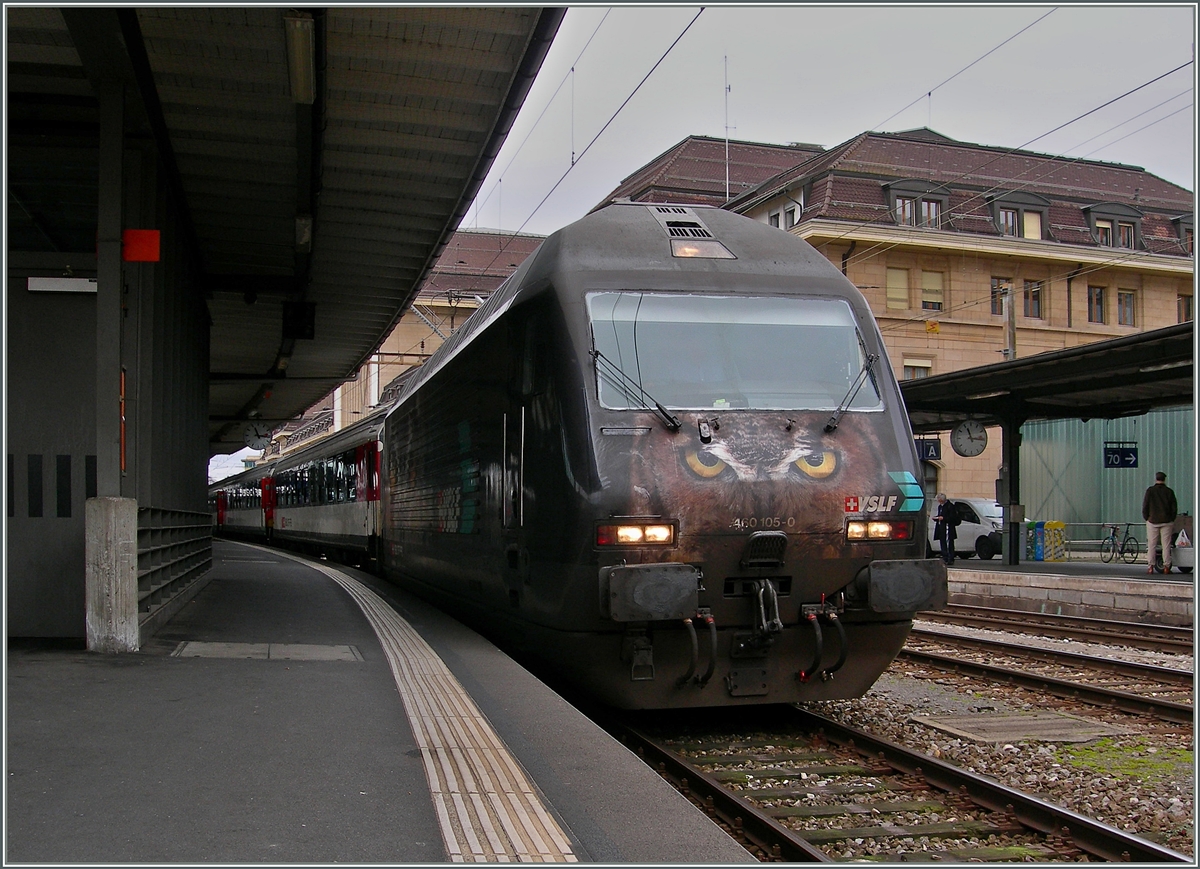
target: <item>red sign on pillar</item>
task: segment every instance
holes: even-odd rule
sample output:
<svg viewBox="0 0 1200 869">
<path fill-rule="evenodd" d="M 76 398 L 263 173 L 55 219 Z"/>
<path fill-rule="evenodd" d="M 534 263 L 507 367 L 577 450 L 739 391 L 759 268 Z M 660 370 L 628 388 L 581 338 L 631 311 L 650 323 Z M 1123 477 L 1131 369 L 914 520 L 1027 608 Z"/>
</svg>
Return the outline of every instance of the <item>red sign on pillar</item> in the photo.
<svg viewBox="0 0 1200 869">
<path fill-rule="evenodd" d="M 127 229 L 122 232 L 122 260 L 128 262 L 160 262 L 160 231 L 145 229 Z"/>
</svg>

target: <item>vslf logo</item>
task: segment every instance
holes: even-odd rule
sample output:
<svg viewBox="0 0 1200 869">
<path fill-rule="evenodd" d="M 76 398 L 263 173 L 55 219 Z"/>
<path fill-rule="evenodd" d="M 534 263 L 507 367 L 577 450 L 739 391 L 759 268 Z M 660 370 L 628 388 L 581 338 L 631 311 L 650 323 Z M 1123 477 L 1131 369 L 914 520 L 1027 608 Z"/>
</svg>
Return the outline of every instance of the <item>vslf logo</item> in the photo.
<svg viewBox="0 0 1200 869">
<path fill-rule="evenodd" d="M 872 495 L 870 496 L 849 496 L 845 498 L 845 513 L 862 513 L 891 512 L 895 507 L 899 496 L 891 495 Z"/>
</svg>

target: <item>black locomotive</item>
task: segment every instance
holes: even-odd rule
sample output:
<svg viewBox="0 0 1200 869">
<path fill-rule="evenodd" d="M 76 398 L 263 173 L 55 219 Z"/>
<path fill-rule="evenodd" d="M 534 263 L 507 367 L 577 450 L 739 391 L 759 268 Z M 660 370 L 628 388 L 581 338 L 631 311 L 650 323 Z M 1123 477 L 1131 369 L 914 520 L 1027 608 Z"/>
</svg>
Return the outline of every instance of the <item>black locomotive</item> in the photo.
<svg viewBox="0 0 1200 869">
<path fill-rule="evenodd" d="M 859 291 L 810 245 L 795 236 L 720 209 L 617 203 L 552 234 L 409 381 L 381 428 L 376 417 L 334 438 L 214 488 L 219 523 L 233 530 L 368 553 L 388 578 L 439 604 L 516 652 L 535 657 L 583 690 L 616 707 L 659 708 L 790 702 L 859 696 L 869 688 L 901 649 L 916 612 L 945 606 L 946 576 L 942 561 L 924 559 L 927 517 L 911 428 L 873 316 Z"/>
<path fill-rule="evenodd" d="M 381 565 L 385 574 L 523 652 L 541 659 L 590 693 L 617 707 L 654 708 L 788 702 L 858 696 L 868 689 L 899 652 L 915 612 L 945 605 L 947 576 L 939 561 L 924 559 L 926 512 L 911 429 L 875 321 L 861 293 L 816 250 L 795 236 L 719 209 L 616 203 L 553 234 L 408 382 L 384 428 Z"/>
</svg>

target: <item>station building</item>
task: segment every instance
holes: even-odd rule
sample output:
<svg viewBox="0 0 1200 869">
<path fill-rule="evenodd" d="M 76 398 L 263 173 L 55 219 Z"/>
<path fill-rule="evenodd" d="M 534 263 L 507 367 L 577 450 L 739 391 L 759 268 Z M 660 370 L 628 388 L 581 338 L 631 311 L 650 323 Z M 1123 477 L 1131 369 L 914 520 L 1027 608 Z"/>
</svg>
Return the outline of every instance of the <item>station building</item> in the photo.
<svg viewBox="0 0 1200 869">
<path fill-rule="evenodd" d="M 898 380 L 926 377 L 1192 321 L 1194 288 L 1193 193 L 1137 167 L 960 142 L 925 128 L 897 133 L 865 132 L 734 194 L 725 207 L 805 238 L 861 288 L 879 322 Z M 1158 469 L 1166 470 L 1186 511 L 1194 504 L 1194 419 L 1190 408 L 1152 413 L 1133 421 L 1041 422 L 1027 426 L 1022 465 L 1031 471 L 1022 481 L 1027 513 L 1071 522 L 1140 521 L 1140 494 Z M 710 205 L 728 170 L 710 152 L 710 161 L 677 159 L 697 138 L 676 145 L 628 178 L 596 208 L 619 198 Z M 927 491 L 993 498 L 1000 461 L 999 433 L 994 433 L 982 455 L 968 459 L 954 454 L 947 439 L 936 438 L 938 457 L 925 462 Z M 1065 479 L 1032 472 L 1070 445 L 1088 452 L 1073 459 L 1089 485 L 1071 497 Z M 1122 470 L 1101 476 L 1101 441 L 1142 442 L 1142 471 Z"/>
</svg>

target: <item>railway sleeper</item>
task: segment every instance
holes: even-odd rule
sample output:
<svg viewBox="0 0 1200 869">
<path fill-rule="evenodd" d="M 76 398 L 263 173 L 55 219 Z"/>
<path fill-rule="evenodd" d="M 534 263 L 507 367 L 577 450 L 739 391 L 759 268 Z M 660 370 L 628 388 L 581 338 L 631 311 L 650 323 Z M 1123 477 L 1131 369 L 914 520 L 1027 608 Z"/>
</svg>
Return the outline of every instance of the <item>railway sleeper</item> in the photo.
<svg viewBox="0 0 1200 869">
<path fill-rule="evenodd" d="M 720 782 L 743 783 L 764 780 L 798 779 L 806 776 L 816 778 L 850 775 L 869 776 L 875 774 L 869 768 L 858 765 L 844 765 L 817 766 L 801 768 L 769 768 L 750 770 L 720 770 L 709 773 L 712 778 Z"/>
<path fill-rule="evenodd" d="M 812 844 L 819 845 L 848 840 L 863 839 L 911 838 L 941 839 L 964 837 L 984 837 L 994 835 L 1029 835 L 1029 829 L 1017 823 L 997 825 L 986 822 L 958 821 L 923 825 L 901 825 L 885 824 L 867 827 L 832 829 L 803 829 L 793 830 Z"/>
<path fill-rule="evenodd" d="M 902 801 L 900 802 L 846 803 L 806 806 L 777 806 L 763 807 L 764 813 L 775 818 L 834 817 L 848 815 L 865 815 L 888 814 L 907 812 L 917 813 L 930 812 L 943 812 L 948 810 L 948 805 L 933 801 Z"/>
</svg>

